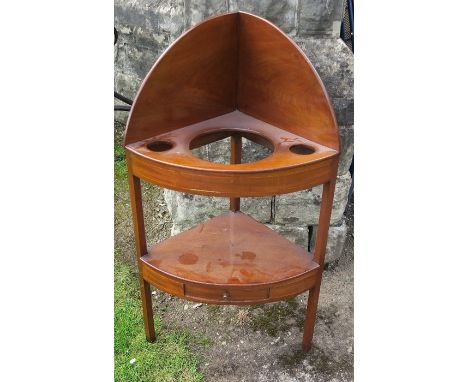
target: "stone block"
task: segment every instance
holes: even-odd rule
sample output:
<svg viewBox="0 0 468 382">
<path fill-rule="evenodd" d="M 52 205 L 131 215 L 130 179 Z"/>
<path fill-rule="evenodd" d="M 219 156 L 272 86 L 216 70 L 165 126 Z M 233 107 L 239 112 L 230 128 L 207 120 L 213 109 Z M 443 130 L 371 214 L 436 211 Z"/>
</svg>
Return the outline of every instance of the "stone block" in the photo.
<svg viewBox="0 0 468 382">
<path fill-rule="evenodd" d="M 116 51 L 115 57 L 116 71 L 128 75 L 133 76 L 138 78 L 138 87 L 151 68 L 154 63 L 162 52 L 161 48 L 147 49 L 133 43 L 129 44 L 123 41 L 121 41 L 119 36 L 119 42 L 114 49 Z"/>
<path fill-rule="evenodd" d="M 344 11 L 344 0 L 300 0 L 298 10 L 298 26 L 297 35 L 304 36 L 318 35 L 330 37 L 339 37 L 340 33 L 340 29 Z"/>
<path fill-rule="evenodd" d="M 341 144 L 340 163 L 339 161 L 338 175 L 344 175 L 348 172 L 352 162 L 354 151 L 354 126 L 340 126 L 339 128 L 340 134 Z"/>
<path fill-rule="evenodd" d="M 262 17 L 270 21 L 283 30 L 285 33 L 294 34 L 296 30 L 296 19 L 298 0 L 286 0 L 282 1 L 272 0 L 229 0 L 229 7 L 230 11 L 245 11 Z"/>
<path fill-rule="evenodd" d="M 274 224 L 290 224 L 298 226 L 305 226 L 318 224 L 322 195 L 322 186 L 318 186 L 311 189 L 287 194 L 279 195 L 275 197 L 274 208 Z M 336 184 L 333 205 L 331 220 L 331 224 L 338 223 L 341 219 L 346 207 L 348 194 L 351 184 L 351 176 L 348 171 L 345 175 L 338 176 Z"/>
<path fill-rule="evenodd" d="M 134 0 L 130 2 L 122 0 L 114 0 L 114 23 L 119 35 L 117 42 L 114 48 L 115 90 L 133 99 L 142 81 L 156 60 L 164 51 L 185 29 L 185 5 L 184 0 Z"/>
<path fill-rule="evenodd" d="M 141 80 L 138 76 L 121 72 L 121 71 L 116 69 L 114 75 L 114 88 L 118 93 L 123 95 L 131 99 L 134 99 L 137 92 L 140 86 Z M 115 103 L 119 102 L 116 99 Z"/>
<path fill-rule="evenodd" d="M 114 111 L 114 121 L 117 121 L 123 124 L 124 125 L 126 125 L 128 118 L 128 114 L 130 114 L 126 111 Z M 118 104 L 116 101 L 115 104 Z M 119 142 L 122 143 L 124 142 Z"/>
<path fill-rule="evenodd" d="M 347 226 L 343 219 L 338 226 L 329 226 L 328 238 L 325 259 L 325 263 L 329 263 L 339 259 L 342 253 L 346 239 L 347 230 Z M 268 227 L 277 232 L 290 241 L 307 250 L 308 248 L 309 227 L 305 226 L 285 225 L 271 224 L 267 224 Z M 312 233 L 310 247 L 312 252 L 313 252 L 315 244 L 317 230 L 317 226 L 312 226 Z"/>
<path fill-rule="evenodd" d="M 354 124 L 354 56 L 351 51 L 341 39 L 327 38 L 309 38 L 305 39 L 297 38 L 295 40 L 297 44 L 304 52 L 312 63 L 320 76 L 329 95 L 334 108 L 338 124 L 346 126 Z"/>
<path fill-rule="evenodd" d="M 264 197 L 251 197 L 241 198 L 241 211 L 247 214 L 255 219 L 260 222 L 264 223 L 271 222 L 272 218 L 272 203 L 273 197 L 268 196 Z"/>
<path fill-rule="evenodd" d="M 333 106 L 335 113 L 336 119 L 339 126 L 346 125 L 354 124 L 354 98 L 331 98 L 331 102 Z"/>
<path fill-rule="evenodd" d="M 192 150 L 193 154 L 202 159 L 216 163 L 221 163 L 230 164 L 230 137 L 224 139 Z M 262 159 L 268 156 L 271 152 L 271 150 L 263 146 L 242 137 L 242 152 L 241 159 L 242 163 L 254 162 Z"/>
<path fill-rule="evenodd" d="M 308 227 L 306 226 L 282 225 L 272 224 L 266 224 L 269 228 L 277 232 L 284 237 L 290 241 L 307 250 L 308 248 Z"/>
<path fill-rule="evenodd" d="M 332 226 L 329 227 L 328 236 L 325 259 L 325 263 L 329 263 L 335 261 L 339 259 L 343 251 L 344 246 L 346 239 L 347 230 L 347 226 L 344 220 L 338 225 Z M 315 245 L 317 229 L 317 226 L 313 226 L 313 230 L 311 240 L 311 244 L 310 248 L 313 251 Z"/>
<path fill-rule="evenodd" d="M 164 198 L 173 222 L 172 232 L 179 232 L 192 227 L 199 223 L 221 214 L 229 210 L 229 198 L 215 197 L 188 194 L 166 189 L 164 189 Z M 255 198 L 241 198 L 241 211 L 247 214 L 260 222 L 265 223 L 271 221 L 271 215 L 272 197 L 257 197 Z"/>
<path fill-rule="evenodd" d="M 225 212 L 229 207 L 229 200 L 226 198 L 201 196 L 183 193 L 167 189 L 164 189 L 164 198 L 166 203 L 174 225 L 185 230 L 201 222 Z"/>
<path fill-rule="evenodd" d="M 192 150 L 193 154 L 201 159 L 215 163 L 219 163 L 230 164 L 230 137 L 212 143 Z"/>
<path fill-rule="evenodd" d="M 177 36 L 181 34 L 185 27 L 185 0 L 134 0 L 130 1 L 122 0 L 114 0 L 114 16 L 115 24 L 120 33 L 125 34 L 133 35 L 141 33 L 141 38 L 140 42 L 147 41 L 151 46 L 155 43 L 160 43 L 169 36 Z"/>
<path fill-rule="evenodd" d="M 270 149 L 254 142 L 244 138 L 242 138 L 242 163 L 254 162 L 265 158 L 271 154 L 272 152 Z"/>
<path fill-rule="evenodd" d="M 123 95 L 133 100 L 139 87 L 141 82 L 140 78 L 134 75 L 123 73 L 118 69 L 116 68 L 114 72 L 114 88 L 118 93 Z M 129 112 L 125 111 L 114 111 L 114 119 L 124 124 L 126 124 L 128 117 Z M 119 100 L 114 97 L 114 104 L 127 105 Z"/>
<path fill-rule="evenodd" d="M 185 0 L 185 9 L 186 29 L 195 25 L 202 21 L 208 17 L 213 16 L 219 14 L 228 12 L 229 8 L 228 0 Z"/>
<path fill-rule="evenodd" d="M 354 56 L 352 52 L 341 39 L 332 39 L 311 38 L 304 40 L 298 40 L 298 44 L 308 57 L 313 64 L 319 75 L 326 85 L 327 91 L 330 97 L 335 98 L 353 98 L 354 94 Z"/>
</svg>

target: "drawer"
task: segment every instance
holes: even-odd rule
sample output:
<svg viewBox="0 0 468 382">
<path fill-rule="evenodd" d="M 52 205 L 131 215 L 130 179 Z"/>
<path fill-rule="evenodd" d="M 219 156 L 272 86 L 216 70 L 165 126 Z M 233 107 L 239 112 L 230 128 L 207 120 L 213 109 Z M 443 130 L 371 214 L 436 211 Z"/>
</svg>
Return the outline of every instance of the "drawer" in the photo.
<svg viewBox="0 0 468 382">
<path fill-rule="evenodd" d="M 269 291 L 267 287 L 250 287 L 228 288 L 222 288 L 218 286 L 210 286 L 194 284 L 185 284 L 185 295 L 189 298 L 191 298 L 208 301 L 229 303 L 236 302 L 262 301 L 268 299 L 269 295 Z"/>
</svg>

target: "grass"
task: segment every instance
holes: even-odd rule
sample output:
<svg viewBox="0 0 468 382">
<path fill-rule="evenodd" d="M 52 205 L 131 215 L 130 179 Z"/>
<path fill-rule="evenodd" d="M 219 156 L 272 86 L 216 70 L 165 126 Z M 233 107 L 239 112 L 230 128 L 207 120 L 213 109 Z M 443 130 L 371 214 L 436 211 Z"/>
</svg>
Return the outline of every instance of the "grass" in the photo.
<svg viewBox="0 0 468 382">
<path fill-rule="evenodd" d="M 136 381 L 142 382 L 147 381 L 184 381 L 191 382 L 202 381 L 203 375 L 197 370 L 198 362 L 195 356 L 189 348 L 190 342 L 197 340 L 190 333 L 182 331 L 164 331 L 161 327 L 161 322 L 159 318 L 155 319 L 157 339 L 154 343 L 148 343 L 145 338 L 141 304 L 136 274 L 132 273 L 129 266 L 116 261 L 115 264 L 114 343 L 115 369 L 115 381 L 129 382 Z M 129 363 L 132 359 L 136 360 L 133 364 Z"/>
<path fill-rule="evenodd" d="M 143 382 L 147 381 L 168 382 L 198 382 L 203 380 L 203 376 L 198 370 L 198 360 L 191 348 L 195 343 L 204 346 L 209 346 L 209 339 L 204 337 L 198 337 L 189 332 L 180 330 L 170 331 L 163 329 L 160 317 L 156 315 L 155 320 L 156 334 L 157 338 L 154 343 L 147 343 L 145 336 L 141 302 L 140 298 L 137 272 L 134 263 L 127 260 L 133 257 L 133 252 L 131 219 L 128 198 L 127 173 L 124 149 L 121 144 L 123 128 L 117 125 L 114 146 L 114 186 L 116 233 L 118 239 L 115 243 L 116 249 L 114 267 L 114 378 L 116 382 Z M 135 358 L 134 364 L 129 362 Z"/>
<path fill-rule="evenodd" d="M 125 159 L 125 151 L 123 147 L 120 143 L 116 142 L 114 142 L 114 179 L 115 181 L 119 181 L 126 180 L 127 175 L 127 171 Z"/>
</svg>

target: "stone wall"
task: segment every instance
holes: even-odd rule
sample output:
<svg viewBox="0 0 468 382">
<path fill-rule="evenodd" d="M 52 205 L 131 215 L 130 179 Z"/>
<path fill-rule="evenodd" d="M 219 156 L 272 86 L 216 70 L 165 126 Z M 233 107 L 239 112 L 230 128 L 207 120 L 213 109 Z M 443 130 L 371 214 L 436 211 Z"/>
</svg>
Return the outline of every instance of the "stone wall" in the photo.
<svg viewBox="0 0 468 382">
<path fill-rule="evenodd" d="M 120 34 L 115 49 L 115 90 L 130 98 L 134 97 L 143 79 L 160 54 L 184 31 L 209 16 L 235 10 L 251 12 L 272 21 L 294 40 L 310 59 L 323 81 L 333 104 L 340 129 L 342 149 L 327 250 L 326 262 L 339 258 L 346 234 L 347 227 L 342 218 L 351 184 L 351 178 L 348 171 L 353 155 L 353 107 L 354 103 L 353 84 L 353 54 L 339 38 L 339 34 L 343 10 L 343 0 L 287 0 L 283 1 L 267 0 L 115 0 L 115 26 Z M 278 231 L 301 246 L 308 247 L 310 241 L 314 241 L 321 199 L 321 186 L 305 191 L 272 197 L 252 198 L 241 199 L 241 210 Z M 174 222 L 172 233 L 177 233 L 228 209 L 228 200 L 224 198 L 211 198 L 165 190 L 165 199 Z M 221 162 L 228 162 L 229 146 L 226 140 L 198 149 L 196 154 L 205 159 Z M 264 148 L 249 141 L 243 141 L 243 161 L 258 159 L 267 154 Z M 127 112 L 115 112 L 116 118 L 125 121 Z"/>
</svg>

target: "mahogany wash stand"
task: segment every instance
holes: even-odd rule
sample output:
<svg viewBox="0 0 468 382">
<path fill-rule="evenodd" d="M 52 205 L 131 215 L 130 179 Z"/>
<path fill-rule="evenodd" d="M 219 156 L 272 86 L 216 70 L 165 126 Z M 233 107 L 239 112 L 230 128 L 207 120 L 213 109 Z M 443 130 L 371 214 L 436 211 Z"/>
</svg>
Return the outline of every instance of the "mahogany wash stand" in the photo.
<svg viewBox="0 0 468 382">
<path fill-rule="evenodd" d="M 243 12 L 235 12 L 207 19 L 178 38 L 157 61 L 144 80 L 131 109 L 124 141 L 126 153 L 146 336 L 148 341 L 155 340 L 150 284 L 161 290 L 184 299 L 211 304 L 256 304 L 282 300 L 309 290 L 309 296 L 302 345 L 304 352 L 311 348 L 321 281 L 340 149 L 338 130 L 333 110 L 322 82 L 306 56 L 280 29 L 262 18 Z M 195 194 L 230 198 L 230 211 L 148 248 L 145 235 L 140 180 L 178 191 Z M 323 189 L 319 223 L 313 255 L 240 211 L 240 197 L 270 196 L 307 189 L 322 184 Z M 208 162 L 193 155 L 191 150 L 228 137 L 231 141 L 230 164 Z M 256 162 L 241 163 L 242 138 L 270 148 L 273 154 Z"/>
</svg>

